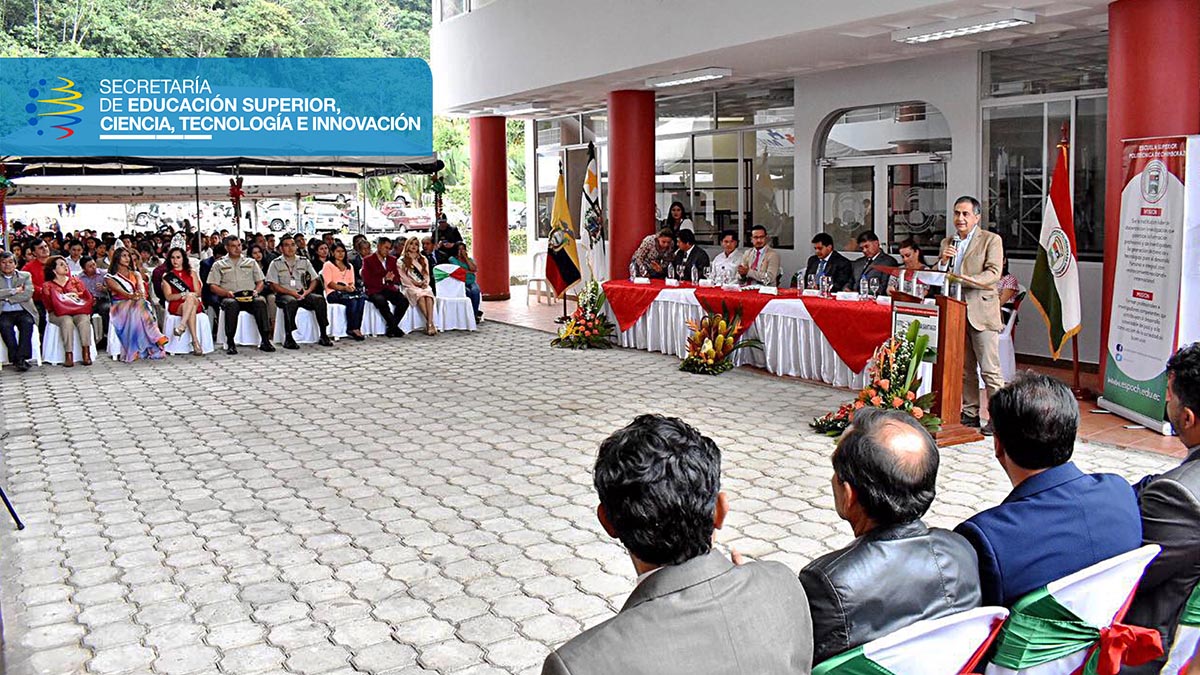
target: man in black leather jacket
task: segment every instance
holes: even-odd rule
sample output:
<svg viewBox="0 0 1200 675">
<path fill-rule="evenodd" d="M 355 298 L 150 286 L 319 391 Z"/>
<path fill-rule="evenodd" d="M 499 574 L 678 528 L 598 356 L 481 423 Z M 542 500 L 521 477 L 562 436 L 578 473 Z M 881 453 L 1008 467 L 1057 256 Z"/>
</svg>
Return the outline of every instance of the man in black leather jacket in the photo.
<svg viewBox="0 0 1200 675">
<path fill-rule="evenodd" d="M 935 442 L 919 423 L 905 412 L 860 409 L 834 453 L 832 486 L 837 514 L 849 523 L 857 537 L 849 546 L 816 559 L 799 574 L 809 600 L 814 632 L 814 664 L 922 620 L 938 618 L 980 606 L 981 598 L 977 556 L 965 538 L 945 530 L 927 527 L 921 520 L 934 498 L 939 456 Z"/>
<path fill-rule="evenodd" d="M 1179 350 L 1167 363 L 1167 415 L 1179 439 L 1188 449 L 1188 455 L 1180 466 L 1162 475 L 1146 477 L 1136 485 L 1143 526 L 1143 544 L 1158 544 L 1163 549 L 1146 569 L 1124 623 L 1154 628 L 1162 634 L 1164 650 L 1170 653 L 1177 624 L 1185 604 L 1200 579 L 1200 342 Z M 1139 675 L 1158 673 L 1166 661 L 1164 657 L 1140 666 L 1126 666 L 1121 674 Z"/>
</svg>

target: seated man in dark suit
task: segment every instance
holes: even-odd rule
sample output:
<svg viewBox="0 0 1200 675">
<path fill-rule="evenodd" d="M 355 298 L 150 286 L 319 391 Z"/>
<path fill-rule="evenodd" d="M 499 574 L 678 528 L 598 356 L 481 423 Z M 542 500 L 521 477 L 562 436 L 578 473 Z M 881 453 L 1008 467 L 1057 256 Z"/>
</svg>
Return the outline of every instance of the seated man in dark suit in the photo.
<svg viewBox="0 0 1200 675">
<path fill-rule="evenodd" d="M 1167 415 L 1177 436 L 1188 450 L 1188 455 L 1180 466 L 1159 476 L 1149 476 L 1138 484 L 1144 544 L 1158 544 L 1162 550 L 1146 569 L 1124 623 L 1155 628 L 1162 634 L 1164 648 L 1169 652 L 1185 604 L 1200 579 L 1200 342 L 1179 350 L 1167 363 Z M 1158 673 L 1165 663 L 1165 657 L 1140 666 L 1127 666 L 1120 672 L 1135 675 Z"/>
<path fill-rule="evenodd" d="M 856 240 L 863 255 L 853 262 L 853 284 L 850 290 L 860 290 L 862 281 L 876 280 L 877 286 L 877 294 L 886 294 L 888 283 L 891 277 L 889 273 L 872 268 L 876 265 L 898 267 L 899 263 L 894 257 L 881 251 L 881 246 L 877 235 L 872 231 L 867 231 L 859 234 Z"/>
<path fill-rule="evenodd" d="M 856 538 L 849 546 L 816 559 L 799 574 L 810 603 L 814 633 L 814 664 L 923 620 L 937 618 L 980 606 L 979 574 L 975 554 L 966 539 L 946 530 L 927 527 L 921 520 L 934 499 L 939 456 L 936 444 L 927 431 L 909 414 L 868 408 L 858 411 L 848 432 L 842 438 L 832 456 L 834 505 L 839 516 L 851 525 Z"/>
<path fill-rule="evenodd" d="M 1001 504 L 973 516 L 955 529 L 972 543 L 978 555 L 984 605 L 1010 606 L 1027 594 L 1065 576 L 1141 546 L 1142 526 L 1134 491 L 1125 480 L 1113 474 L 1084 474 L 1071 462 L 1079 419 L 1079 406 L 1068 386 L 1050 376 L 1026 372 L 998 391 L 988 404 L 994 431 L 995 456 L 1014 488 Z"/>
<path fill-rule="evenodd" d="M 696 244 L 694 231 L 683 229 L 676 235 L 678 247 L 675 254 L 673 263 L 677 269 L 678 279 L 689 281 L 693 278 L 692 269 L 696 270 L 695 276 L 697 280 L 703 277 L 704 271 L 710 266 L 710 260 L 707 252 Z"/>
<path fill-rule="evenodd" d="M 602 442 L 594 470 L 594 482 L 599 496 L 598 519 L 606 532 L 624 543 L 640 578 L 619 614 L 577 636 L 546 657 L 543 675 L 698 675 L 708 673 L 809 674 L 812 654 L 811 627 L 804 590 L 788 568 L 775 562 L 757 562 L 736 566 L 713 547 L 714 528 L 720 528 L 728 511 L 725 494 L 720 491 L 720 451 L 714 442 L 678 419 L 644 414 Z"/>
<path fill-rule="evenodd" d="M 822 232 L 814 236 L 812 240 L 814 255 L 808 259 L 804 278 L 797 282 L 797 286 L 807 284 L 807 280 L 811 277 L 815 280 L 816 288 L 820 288 L 820 278 L 828 276 L 831 280 L 833 292 L 848 290 L 853 277 L 852 266 L 850 261 L 834 249 L 834 243 L 832 238 L 829 234 Z"/>
</svg>

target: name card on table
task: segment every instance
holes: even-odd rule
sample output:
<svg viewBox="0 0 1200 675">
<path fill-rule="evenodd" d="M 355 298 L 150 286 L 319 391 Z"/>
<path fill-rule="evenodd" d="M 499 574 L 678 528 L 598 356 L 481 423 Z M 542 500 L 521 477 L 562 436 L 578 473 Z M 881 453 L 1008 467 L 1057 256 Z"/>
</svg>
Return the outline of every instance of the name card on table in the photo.
<svg viewBox="0 0 1200 675">
<path fill-rule="evenodd" d="M 741 286 L 737 284 L 725 284 L 721 286 L 721 290 L 728 291 L 738 291 L 743 290 Z"/>
<path fill-rule="evenodd" d="M 636 277 L 632 280 L 634 284 L 649 285 L 652 281 L 646 277 Z"/>
<path fill-rule="evenodd" d="M 665 285 L 669 287 L 677 287 L 681 284 L 677 279 L 667 278 L 665 281 Z"/>
<path fill-rule="evenodd" d="M 778 289 L 779 288 L 767 286 L 761 286 L 758 290 L 759 294 L 773 295 L 777 296 L 779 294 Z"/>
<path fill-rule="evenodd" d="M 698 286 L 702 287 L 711 288 L 717 285 L 712 281 L 707 279 L 702 279 L 698 282 Z"/>
<path fill-rule="evenodd" d="M 860 299 L 859 293 L 854 292 L 843 291 L 835 293 L 835 297 L 837 300 L 850 301 L 856 301 Z"/>
<path fill-rule="evenodd" d="M 802 296 L 809 297 L 819 297 L 821 294 L 818 289 L 806 289 L 802 291 Z"/>
</svg>

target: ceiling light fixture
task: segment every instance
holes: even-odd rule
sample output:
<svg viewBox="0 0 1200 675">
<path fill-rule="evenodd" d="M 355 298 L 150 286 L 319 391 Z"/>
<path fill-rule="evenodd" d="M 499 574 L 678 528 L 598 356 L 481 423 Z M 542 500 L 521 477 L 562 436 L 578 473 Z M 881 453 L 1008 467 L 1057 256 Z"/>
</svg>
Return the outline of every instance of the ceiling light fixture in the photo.
<svg viewBox="0 0 1200 675">
<path fill-rule="evenodd" d="M 546 112 L 550 109 L 545 104 L 531 103 L 519 103 L 506 106 L 494 107 L 493 112 L 498 115 L 511 116 L 518 116 Z"/>
<path fill-rule="evenodd" d="M 702 69 L 651 78 L 645 81 L 646 86 L 654 88 L 663 88 L 719 79 L 731 76 L 732 72 L 729 68 L 710 67 Z"/>
<path fill-rule="evenodd" d="M 922 44 L 934 41 L 960 37 L 1025 25 L 1034 24 L 1037 15 L 1028 11 L 1012 9 L 979 16 L 971 17 L 931 24 L 894 32 L 891 37 L 892 41 L 910 44 Z"/>
</svg>

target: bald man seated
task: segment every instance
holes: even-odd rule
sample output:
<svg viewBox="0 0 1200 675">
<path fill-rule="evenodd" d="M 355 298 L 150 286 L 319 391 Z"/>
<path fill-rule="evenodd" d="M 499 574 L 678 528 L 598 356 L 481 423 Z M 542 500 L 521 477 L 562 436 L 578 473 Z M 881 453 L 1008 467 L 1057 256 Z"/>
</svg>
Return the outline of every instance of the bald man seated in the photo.
<svg viewBox="0 0 1200 675">
<path fill-rule="evenodd" d="M 856 538 L 849 546 L 814 560 L 799 575 L 810 605 L 814 636 L 813 665 L 921 620 L 938 618 L 981 606 L 980 582 L 976 552 L 965 538 L 950 531 L 927 527 L 921 520 L 934 499 L 939 457 L 937 445 L 920 423 L 904 412 L 860 409 L 832 455 L 832 488 L 836 511 L 851 527 Z"/>
</svg>

